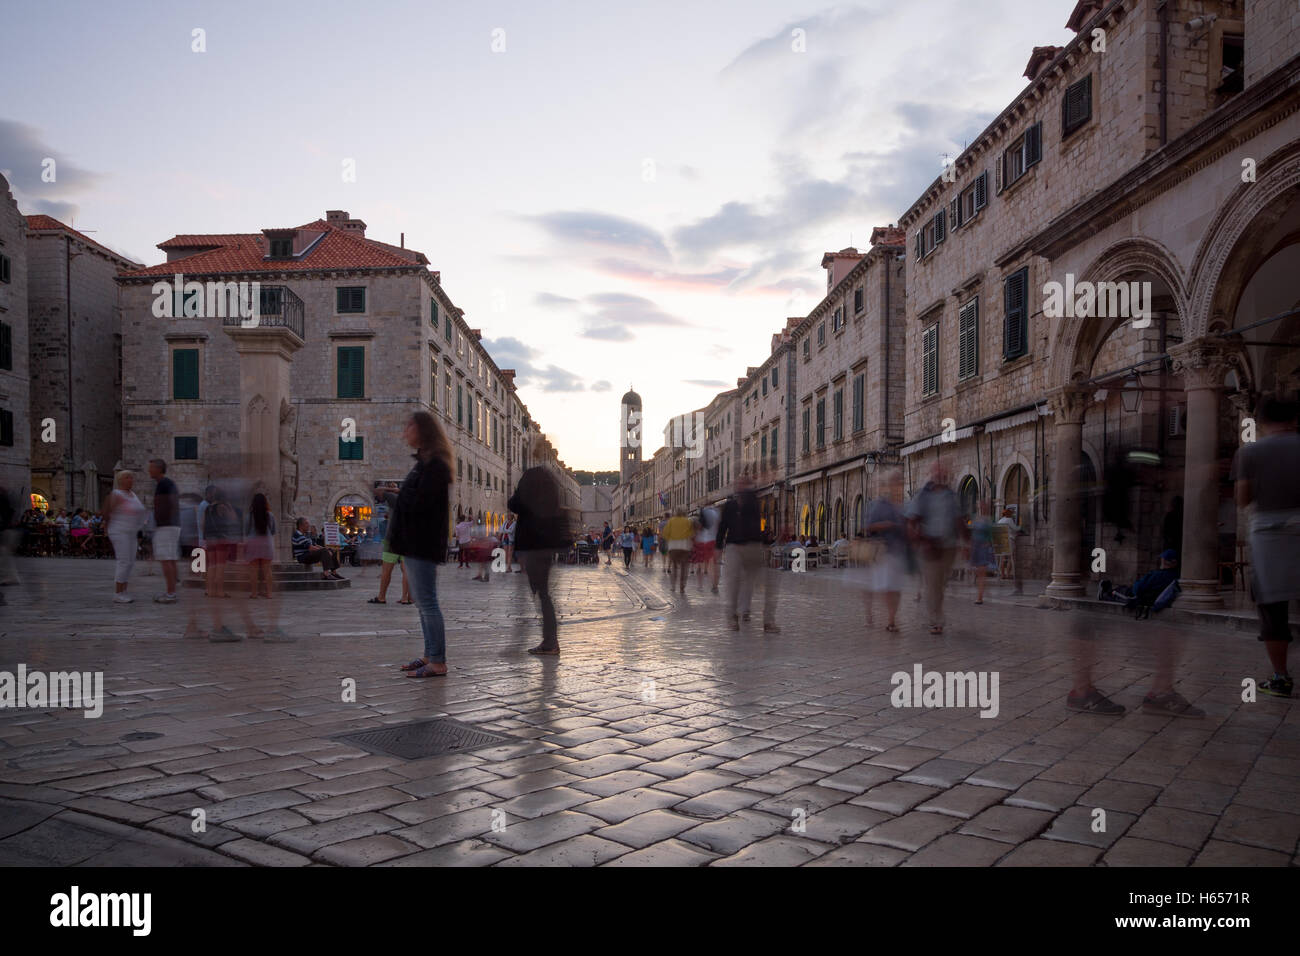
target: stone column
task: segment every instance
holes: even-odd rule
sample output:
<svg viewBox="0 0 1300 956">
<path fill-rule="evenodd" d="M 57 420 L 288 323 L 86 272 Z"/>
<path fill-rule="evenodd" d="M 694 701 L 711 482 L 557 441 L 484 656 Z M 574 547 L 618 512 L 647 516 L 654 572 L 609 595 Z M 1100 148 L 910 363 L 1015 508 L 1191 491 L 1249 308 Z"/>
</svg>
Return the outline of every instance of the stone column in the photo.
<svg viewBox="0 0 1300 956">
<path fill-rule="evenodd" d="M 1085 593 L 1082 583 L 1081 564 L 1082 529 L 1081 525 L 1079 475 L 1082 458 L 1082 430 L 1089 394 L 1080 389 L 1066 386 L 1049 395 L 1055 426 L 1051 482 L 1053 491 L 1052 532 L 1053 569 L 1051 581 L 1046 590 L 1048 597 L 1082 597 Z"/>
<path fill-rule="evenodd" d="M 1187 402 L 1185 455 L 1183 540 L 1180 566 L 1181 606 L 1192 608 L 1223 608 L 1218 577 L 1219 545 L 1219 474 L 1218 445 L 1219 401 L 1228 367 L 1226 353 L 1219 343 L 1211 340 L 1199 340 L 1170 348 L 1174 373 L 1181 376 Z"/>
<path fill-rule="evenodd" d="M 291 560 L 291 528 L 286 527 L 286 513 L 293 503 L 284 501 L 282 492 L 281 423 L 281 407 L 290 407 L 290 372 L 293 354 L 305 343 L 289 327 L 260 325 L 247 328 L 237 324 L 224 326 L 223 331 L 232 338 L 239 356 L 240 400 L 240 448 L 242 467 L 246 472 L 241 477 L 251 480 L 266 496 L 277 523 L 276 558 L 282 562 Z"/>
</svg>

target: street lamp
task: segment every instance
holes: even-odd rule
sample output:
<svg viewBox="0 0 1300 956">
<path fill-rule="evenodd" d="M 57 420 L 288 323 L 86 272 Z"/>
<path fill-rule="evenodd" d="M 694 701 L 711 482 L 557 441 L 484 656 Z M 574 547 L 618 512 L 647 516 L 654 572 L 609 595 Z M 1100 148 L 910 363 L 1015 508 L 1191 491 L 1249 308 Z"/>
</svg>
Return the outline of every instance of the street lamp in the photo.
<svg viewBox="0 0 1300 956">
<path fill-rule="evenodd" d="M 1141 405 L 1141 387 L 1140 376 L 1134 372 L 1126 381 L 1125 385 L 1121 392 L 1121 400 L 1124 411 L 1131 414 L 1137 413 Z"/>
</svg>

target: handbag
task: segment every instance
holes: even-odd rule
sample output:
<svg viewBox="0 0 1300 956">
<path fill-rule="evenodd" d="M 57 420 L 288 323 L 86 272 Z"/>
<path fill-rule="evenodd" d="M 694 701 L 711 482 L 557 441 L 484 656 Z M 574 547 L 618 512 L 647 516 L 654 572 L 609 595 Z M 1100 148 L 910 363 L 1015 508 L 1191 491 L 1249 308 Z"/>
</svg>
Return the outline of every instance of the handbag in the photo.
<svg viewBox="0 0 1300 956">
<path fill-rule="evenodd" d="M 850 556 L 857 565 L 864 567 L 874 565 L 883 556 L 885 549 L 884 543 L 878 536 L 862 539 L 855 539 L 850 546 Z"/>
</svg>

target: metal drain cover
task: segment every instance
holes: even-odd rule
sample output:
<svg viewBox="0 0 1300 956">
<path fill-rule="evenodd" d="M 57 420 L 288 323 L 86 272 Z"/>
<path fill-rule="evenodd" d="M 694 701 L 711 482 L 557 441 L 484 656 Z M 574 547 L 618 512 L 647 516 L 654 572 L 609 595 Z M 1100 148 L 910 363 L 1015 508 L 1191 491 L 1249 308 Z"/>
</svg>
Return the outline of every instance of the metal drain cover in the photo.
<svg viewBox="0 0 1300 956">
<path fill-rule="evenodd" d="M 332 739 L 349 743 L 373 753 L 382 753 L 410 760 L 469 751 L 512 740 L 508 736 L 488 731 L 448 718 L 443 718 L 396 725 L 339 736 Z"/>
</svg>

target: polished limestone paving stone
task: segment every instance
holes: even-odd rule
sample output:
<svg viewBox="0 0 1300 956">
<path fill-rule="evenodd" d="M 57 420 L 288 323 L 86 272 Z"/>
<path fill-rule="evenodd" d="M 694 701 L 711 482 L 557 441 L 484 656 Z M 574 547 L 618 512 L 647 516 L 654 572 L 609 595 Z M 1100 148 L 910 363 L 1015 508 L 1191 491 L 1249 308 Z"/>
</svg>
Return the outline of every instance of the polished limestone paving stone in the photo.
<svg viewBox="0 0 1300 956">
<path fill-rule="evenodd" d="M 1300 708 L 1281 700 L 1241 701 L 1241 678 L 1263 676 L 1258 642 L 1246 636 L 1103 616 L 1088 619 L 1098 656 L 1093 680 L 1130 712 L 1112 720 L 1071 712 L 1063 705 L 1074 676 L 1069 614 L 1017 602 L 994 583 L 984 606 L 971 609 L 969 588 L 950 587 L 950 628 L 936 640 L 912 600 L 904 600 L 897 635 L 864 625 L 860 595 L 842 570 L 781 573 L 777 636 L 761 631 L 761 614 L 734 632 L 723 621 L 724 594 L 671 594 L 659 568 L 557 567 L 552 579 L 561 616 L 559 658 L 527 655 L 540 638 L 540 617 L 522 574 L 470 583 L 471 571 L 443 567 L 437 576 L 448 637 L 448 677 L 412 681 L 397 668 L 423 652 L 419 618 L 413 607 L 368 605 L 378 571 L 343 569 L 355 585 L 343 591 L 210 601 L 188 588 L 175 606 L 152 603 L 162 584 L 155 566 L 141 565 L 132 584 L 135 604 L 113 606 L 110 562 L 25 558 L 0 620 L 0 669 L 102 673 L 103 713 L 90 719 L 75 707 L 5 707 L 0 718 L 0 865 L 400 865 L 1283 866 L 1300 862 Z M 446 717 L 505 738 L 482 749 L 411 759 L 365 751 L 338 736 Z M 980 718 L 978 708 L 893 705 L 894 676 L 922 671 L 998 673 L 999 716 Z M 1141 715 L 1160 638 L 1177 642 L 1179 691 L 1208 712 L 1200 721 Z M 237 632 L 279 624 L 297 641 L 220 644 L 183 637 L 188 623 L 209 630 L 217 614 Z M 194 834 L 188 823 L 195 808 L 207 813 L 207 833 Z M 1105 831 L 1094 830 L 1096 809 L 1105 810 Z"/>
</svg>

